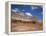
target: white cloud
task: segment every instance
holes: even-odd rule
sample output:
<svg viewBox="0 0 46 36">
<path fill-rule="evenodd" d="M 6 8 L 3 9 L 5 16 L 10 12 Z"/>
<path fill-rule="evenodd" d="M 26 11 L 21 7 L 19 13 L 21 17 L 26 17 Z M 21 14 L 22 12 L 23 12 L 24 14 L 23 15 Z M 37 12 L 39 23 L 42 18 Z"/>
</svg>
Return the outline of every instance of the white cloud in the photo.
<svg viewBox="0 0 46 36">
<path fill-rule="evenodd" d="M 21 11 L 26 11 L 24 9 Z"/>
<path fill-rule="evenodd" d="M 14 12 L 18 12 L 20 10 L 16 8 L 11 10 Z"/>
<path fill-rule="evenodd" d="M 16 12 L 16 10 L 14 9 L 11 10 L 14 12 Z"/>
<path fill-rule="evenodd" d="M 32 14 L 27 12 L 25 14 L 29 16 L 32 16 Z"/>
<path fill-rule="evenodd" d="M 32 6 L 32 9 L 37 9 L 39 7 Z"/>
</svg>

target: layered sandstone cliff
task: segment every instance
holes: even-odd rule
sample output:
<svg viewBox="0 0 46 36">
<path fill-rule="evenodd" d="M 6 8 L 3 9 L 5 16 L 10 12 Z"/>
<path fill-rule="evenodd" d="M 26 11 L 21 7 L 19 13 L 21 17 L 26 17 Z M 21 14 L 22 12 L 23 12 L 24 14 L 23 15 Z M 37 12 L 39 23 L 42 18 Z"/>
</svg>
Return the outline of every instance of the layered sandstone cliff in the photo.
<svg viewBox="0 0 46 36">
<path fill-rule="evenodd" d="M 16 32 L 27 31 L 35 31 L 42 30 L 43 29 L 43 25 L 41 21 L 41 24 L 39 21 L 38 23 L 37 17 L 33 16 L 28 16 L 23 13 L 19 13 L 21 12 L 17 13 L 12 13 L 12 17 L 11 15 L 12 19 L 11 17 L 12 21 L 11 24 L 12 22 L 11 26 L 11 30 L 12 32 Z"/>
</svg>

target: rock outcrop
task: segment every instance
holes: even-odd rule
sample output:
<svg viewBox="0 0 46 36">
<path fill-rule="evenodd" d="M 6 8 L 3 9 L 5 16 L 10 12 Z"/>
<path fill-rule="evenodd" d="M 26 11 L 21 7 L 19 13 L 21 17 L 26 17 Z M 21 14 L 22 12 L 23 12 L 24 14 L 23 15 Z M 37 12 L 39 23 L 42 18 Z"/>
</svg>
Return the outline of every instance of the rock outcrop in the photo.
<svg viewBox="0 0 46 36">
<path fill-rule="evenodd" d="M 11 17 L 12 20 L 11 25 L 11 32 L 17 32 L 30 31 L 38 31 L 39 29 L 39 31 L 43 29 L 43 24 L 38 22 L 37 17 L 33 16 L 28 16 L 21 12 L 22 13 L 18 12 L 20 13 L 16 13 L 12 12 L 12 17 L 11 15 L 12 19 Z"/>
</svg>

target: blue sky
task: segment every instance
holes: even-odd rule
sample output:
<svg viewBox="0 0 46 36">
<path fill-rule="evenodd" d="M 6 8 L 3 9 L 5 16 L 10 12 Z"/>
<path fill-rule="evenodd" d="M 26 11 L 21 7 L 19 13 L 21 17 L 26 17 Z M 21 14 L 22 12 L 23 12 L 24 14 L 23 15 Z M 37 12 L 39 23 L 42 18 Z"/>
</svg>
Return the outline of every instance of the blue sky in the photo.
<svg viewBox="0 0 46 36">
<path fill-rule="evenodd" d="M 42 20 L 43 18 L 43 10 L 42 6 L 38 5 L 40 6 L 36 5 L 19 5 L 15 4 L 17 5 L 13 4 L 11 6 L 11 10 L 15 12 L 25 12 L 23 13 L 30 15 L 31 16 L 35 16 L 39 19 L 37 20 Z"/>
</svg>

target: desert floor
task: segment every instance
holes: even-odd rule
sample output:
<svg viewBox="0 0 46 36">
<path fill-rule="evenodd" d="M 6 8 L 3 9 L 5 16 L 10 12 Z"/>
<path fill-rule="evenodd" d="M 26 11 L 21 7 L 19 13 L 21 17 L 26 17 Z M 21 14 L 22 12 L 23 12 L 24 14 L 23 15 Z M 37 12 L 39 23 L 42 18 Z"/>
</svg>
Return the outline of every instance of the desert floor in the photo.
<svg viewBox="0 0 46 36">
<path fill-rule="evenodd" d="M 19 32 L 30 31 L 39 31 L 43 29 L 42 26 L 43 28 L 43 24 L 36 22 L 37 23 L 27 22 L 12 22 L 11 27 L 11 32 Z"/>
</svg>

